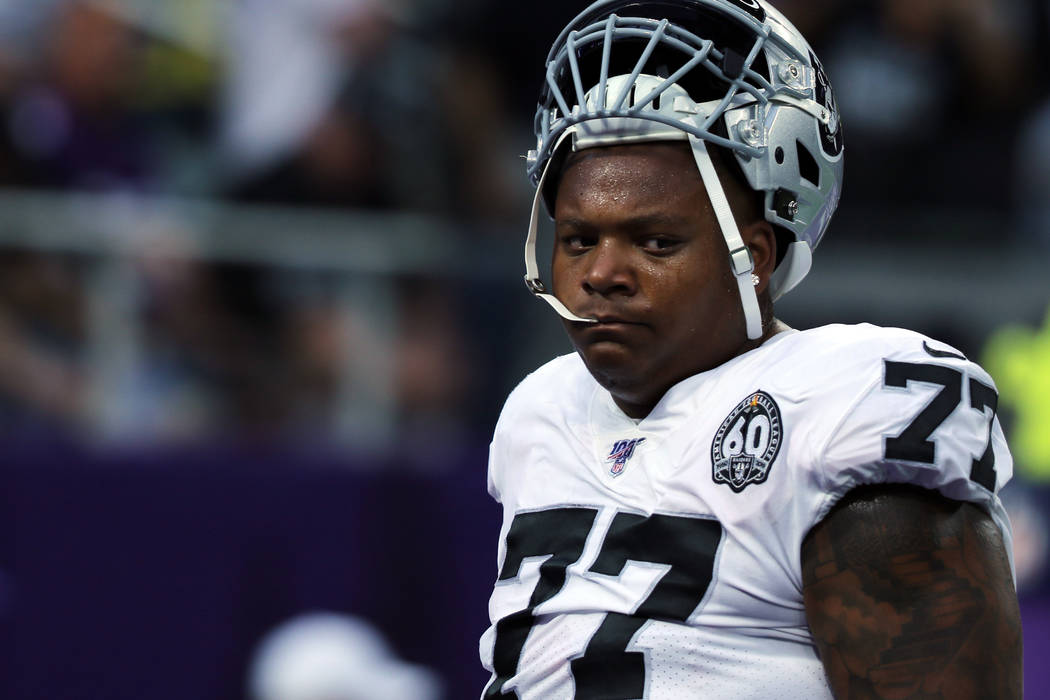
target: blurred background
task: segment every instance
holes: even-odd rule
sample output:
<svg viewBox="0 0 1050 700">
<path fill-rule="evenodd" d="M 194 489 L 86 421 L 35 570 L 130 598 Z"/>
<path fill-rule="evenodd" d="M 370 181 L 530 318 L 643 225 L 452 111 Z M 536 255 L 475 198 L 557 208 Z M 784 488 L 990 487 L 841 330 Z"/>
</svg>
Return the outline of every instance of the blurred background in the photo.
<svg viewBox="0 0 1050 700">
<path fill-rule="evenodd" d="M 532 368 L 570 348 L 554 315 L 523 290 L 521 252 L 531 195 L 521 155 L 532 146 L 531 123 L 548 45 L 583 2 L 454 0 L 0 0 L 0 698 L 81 700 L 307 700 L 476 698 L 486 680 L 476 654 L 495 568 L 499 513 L 485 492 L 486 449 L 503 397 Z M 782 301 L 779 315 L 795 327 L 862 321 L 915 328 L 952 344 L 988 367 L 1000 387 L 1000 413 L 1016 459 L 1016 479 L 1003 494 L 1013 517 L 1029 697 L 1050 697 L 1050 577 L 1047 573 L 1050 464 L 1050 5 L 1046 0 L 775 0 L 816 47 L 836 87 L 846 129 L 847 175 L 842 205 L 806 283 Z"/>
</svg>

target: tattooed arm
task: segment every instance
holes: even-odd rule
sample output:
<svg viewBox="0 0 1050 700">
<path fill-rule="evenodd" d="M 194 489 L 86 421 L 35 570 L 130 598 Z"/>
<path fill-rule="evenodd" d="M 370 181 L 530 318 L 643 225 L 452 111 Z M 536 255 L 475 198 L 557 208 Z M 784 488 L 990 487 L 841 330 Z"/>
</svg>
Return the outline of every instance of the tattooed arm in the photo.
<svg viewBox="0 0 1050 700">
<path fill-rule="evenodd" d="M 933 492 L 906 486 L 886 485 L 853 489 L 808 535 L 802 546 L 804 598 L 808 622 L 835 696 L 840 700 L 891 698 L 954 700 L 1022 697 L 1021 627 L 1017 600 L 1001 535 L 989 516 L 976 505 L 950 501 Z"/>
</svg>

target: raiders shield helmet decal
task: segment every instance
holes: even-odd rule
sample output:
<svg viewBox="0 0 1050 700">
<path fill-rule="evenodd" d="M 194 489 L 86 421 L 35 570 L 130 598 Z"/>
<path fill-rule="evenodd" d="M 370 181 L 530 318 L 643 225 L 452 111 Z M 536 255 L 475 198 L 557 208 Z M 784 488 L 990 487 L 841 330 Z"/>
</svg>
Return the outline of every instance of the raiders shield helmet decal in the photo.
<svg viewBox="0 0 1050 700">
<path fill-rule="evenodd" d="M 730 3 L 749 13 L 759 21 L 764 22 L 766 18 L 766 14 L 764 10 L 757 0 L 729 0 Z"/>
<path fill-rule="evenodd" d="M 763 391 L 756 391 L 738 404 L 723 421 L 716 433 L 711 448 L 713 479 L 716 483 L 726 483 L 734 492 L 739 493 L 750 484 L 759 484 L 765 481 L 781 446 L 783 431 L 780 409 L 772 397 Z"/>
</svg>

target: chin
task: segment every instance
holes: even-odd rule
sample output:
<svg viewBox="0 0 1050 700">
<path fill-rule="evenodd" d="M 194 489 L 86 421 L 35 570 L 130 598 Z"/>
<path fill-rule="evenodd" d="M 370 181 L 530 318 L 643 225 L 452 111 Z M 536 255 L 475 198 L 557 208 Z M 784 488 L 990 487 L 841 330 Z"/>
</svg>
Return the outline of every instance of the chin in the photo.
<svg viewBox="0 0 1050 700">
<path fill-rule="evenodd" d="M 649 384 L 648 375 L 635 355 L 622 346 L 607 347 L 607 344 L 596 344 L 583 349 L 576 347 L 589 371 L 598 383 L 616 396 L 625 392 L 630 392 L 633 388 Z"/>
</svg>

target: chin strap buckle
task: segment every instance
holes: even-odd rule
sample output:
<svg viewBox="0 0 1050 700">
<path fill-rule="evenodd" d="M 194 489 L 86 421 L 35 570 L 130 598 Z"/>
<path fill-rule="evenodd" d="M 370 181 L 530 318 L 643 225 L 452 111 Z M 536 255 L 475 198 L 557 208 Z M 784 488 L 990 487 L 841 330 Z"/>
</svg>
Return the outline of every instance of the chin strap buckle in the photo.
<svg viewBox="0 0 1050 700">
<path fill-rule="evenodd" d="M 542 294 L 547 291 L 545 286 L 541 280 L 537 278 L 531 278 L 527 276 L 524 279 L 526 286 L 530 292 L 536 295 Z"/>
<path fill-rule="evenodd" d="M 738 277 L 749 274 L 754 271 L 754 263 L 751 251 L 747 246 L 742 246 L 730 251 L 730 262 L 734 275 Z"/>
</svg>

